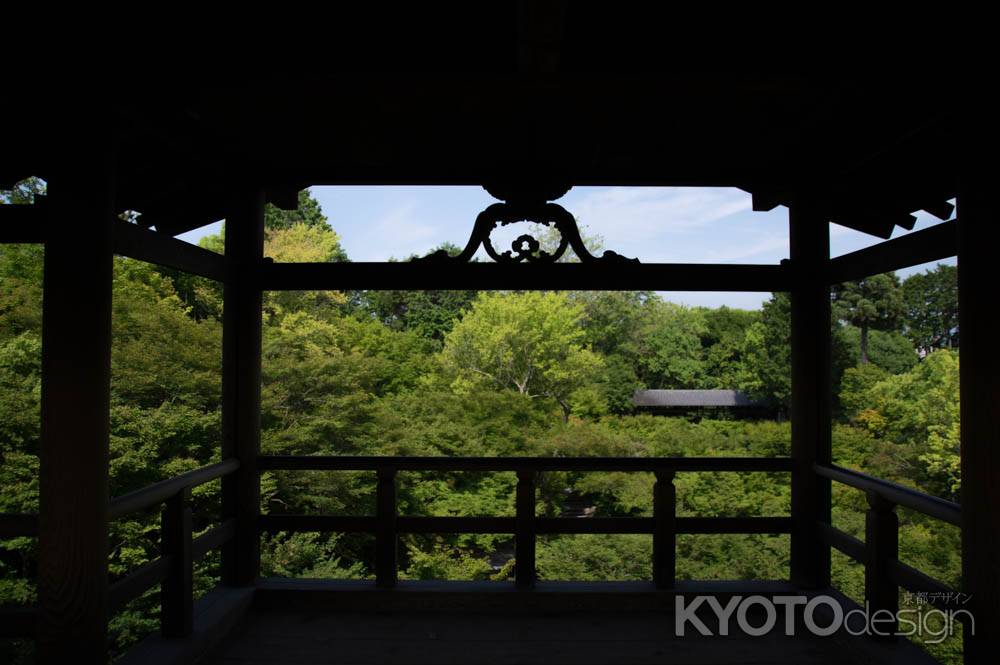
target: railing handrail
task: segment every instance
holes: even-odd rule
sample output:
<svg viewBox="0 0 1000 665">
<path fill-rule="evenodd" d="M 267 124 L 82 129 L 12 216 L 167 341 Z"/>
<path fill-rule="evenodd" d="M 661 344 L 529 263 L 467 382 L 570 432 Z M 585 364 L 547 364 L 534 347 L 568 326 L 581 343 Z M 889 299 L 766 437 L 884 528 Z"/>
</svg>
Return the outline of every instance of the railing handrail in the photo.
<svg viewBox="0 0 1000 665">
<path fill-rule="evenodd" d="M 322 470 L 367 471 L 389 470 L 400 471 L 491 471 L 495 472 L 518 471 L 612 471 L 637 472 L 789 472 L 793 469 L 791 457 L 541 457 L 460 457 L 426 456 L 336 456 L 262 455 L 256 459 L 260 470 Z"/>
<path fill-rule="evenodd" d="M 874 492 L 891 503 L 915 510 L 921 513 L 957 526 L 961 526 L 961 505 L 901 485 L 836 465 L 815 464 L 813 469 L 819 475 L 866 492 Z"/>
<path fill-rule="evenodd" d="M 232 458 L 190 471 L 111 499 L 109 513 L 109 520 L 115 520 L 132 513 L 140 511 L 167 500 L 184 489 L 189 489 L 226 476 L 236 471 L 240 465 L 238 460 Z"/>
<path fill-rule="evenodd" d="M 613 533 L 649 533 L 653 535 L 652 573 L 656 588 L 672 588 L 675 580 L 676 542 L 677 533 L 792 533 L 793 522 L 791 517 L 688 518 L 676 516 L 676 489 L 674 484 L 675 472 L 791 472 L 792 460 L 786 457 L 757 458 L 745 457 L 413 457 L 331 456 L 257 456 L 258 470 L 312 470 L 375 471 L 377 475 L 375 516 L 354 516 L 262 515 L 257 523 L 261 531 L 316 531 L 333 530 L 375 533 L 375 584 L 382 588 L 394 587 L 397 577 L 397 540 L 399 533 L 466 532 L 503 532 L 515 535 L 515 586 L 530 587 L 536 580 L 535 551 L 536 536 L 544 534 Z M 535 514 L 537 473 L 547 471 L 606 471 L 649 472 L 655 474 L 652 517 L 591 518 L 587 520 L 539 517 Z M 412 517 L 397 514 L 396 479 L 399 471 L 515 471 L 517 476 L 514 517 Z"/>
</svg>

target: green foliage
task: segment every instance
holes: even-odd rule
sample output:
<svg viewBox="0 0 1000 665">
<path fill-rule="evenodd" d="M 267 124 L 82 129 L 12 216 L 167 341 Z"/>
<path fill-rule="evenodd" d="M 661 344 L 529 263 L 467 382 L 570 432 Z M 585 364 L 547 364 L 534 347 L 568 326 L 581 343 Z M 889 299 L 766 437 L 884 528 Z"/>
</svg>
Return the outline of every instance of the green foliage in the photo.
<svg viewBox="0 0 1000 665">
<path fill-rule="evenodd" d="M 297 197 L 297 210 L 282 210 L 271 204 L 265 205 L 265 228 L 270 231 L 287 230 L 296 227 L 309 230 L 330 228 L 329 220 L 323 213 L 319 204 L 312 196 L 308 189 L 298 191 Z M 348 259 L 346 253 L 341 248 L 333 260 L 343 261 Z"/>
<path fill-rule="evenodd" d="M 19 244 L 0 244 L 0 335 L 4 338 L 31 330 L 40 336 L 41 326 L 42 278 L 44 250 L 41 245 Z"/>
<path fill-rule="evenodd" d="M 869 363 L 868 348 L 868 330 L 886 330 L 894 328 L 898 323 L 904 312 L 903 298 L 898 277 L 892 272 L 868 277 L 857 281 L 835 285 L 832 290 L 833 317 L 858 327 L 860 331 L 860 364 Z"/>
<path fill-rule="evenodd" d="M 951 498 L 956 497 L 960 486 L 959 471 L 959 360 L 956 351 L 940 350 L 931 354 L 905 374 L 888 376 L 866 387 L 861 384 L 859 392 L 851 397 L 855 412 L 853 421 L 877 437 L 894 445 L 901 464 L 911 467 L 916 471 L 905 474 L 917 485 L 926 491 Z"/>
<path fill-rule="evenodd" d="M 473 303 L 472 308 L 445 338 L 444 359 L 457 372 L 453 385 L 459 391 L 470 394 L 489 389 L 514 389 L 522 395 L 549 398 L 558 402 L 567 419 L 573 408 L 574 392 L 583 384 L 595 381 L 603 364 L 601 357 L 584 346 L 584 336 L 580 326 L 583 311 L 581 306 L 571 303 L 565 294 L 529 292 L 521 294 L 482 293 Z"/>
<path fill-rule="evenodd" d="M 883 369 L 892 374 L 899 374 L 907 371 L 916 365 L 919 361 L 919 356 L 910 341 L 902 334 L 896 331 L 890 331 L 870 330 L 869 335 L 868 352 L 869 362 Z M 840 352 L 855 361 L 860 356 L 861 332 L 859 328 L 848 325 L 837 329 L 836 334 Z"/>
<path fill-rule="evenodd" d="M 363 294 L 364 308 L 379 321 L 392 330 L 409 330 L 442 346 L 446 334 L 451 330 L 454 324 L 470 306 L 476 296 L 475 291 L 368 291 Z"/>
<path fill-rule="evenodd" d="M 717 309 L 703 309 L 706 326 L 706 331 L 701 340 L 705 353 L 705 363 L 703 388 L 738 389 L 751 393 L 759 392 L 762 381 L 752 362 L 755 353 L 763 344 L 764 331 L 761 312 L 732 309 L 724 306 Z"/>
<path fill-rule="evenodd" d="M 633 534 L 612 536 L 584 534 L 584 535 L 540 537 L 537 544 L 536 567 L 540 580 L 569 580 L 592 581 L 615 580 L 651 580 L 652 541 L 650 536 Z"/>
<path fill-rule="evenodd" d="M 912 275 L 902 283 L 902 293 L 905 310 L 904 317 L 904 332 L 921 355 L 940 348 L 957 348 L 959 335 L 958 304 L 958 269 L 954 266 L 939 264 L 932 270 Z"/>
<path fill-rule="evenodd" d="M 704 375 L 703 354 L 701 338 L 709 331 L 702 311 L 667 302 L 657 301 L 643 321 L 634 353 L 640 378 L 649 388 L 694 388 L 700 384 Z"/>
<path fill-rule="evenodd" d="M 790 319 L 791 303 L 789 294 L 782 292 L 772 294 L 771 299 L 762 305 L 760 326 L 752 323 L 746 334 L 746 369 L 754 379 L 746 385 L 748 392 L 754 397 L 774 402 L 788 408 L 791 394 L 791 359 L 790 344 L 791 330 Z"/>
</svg>

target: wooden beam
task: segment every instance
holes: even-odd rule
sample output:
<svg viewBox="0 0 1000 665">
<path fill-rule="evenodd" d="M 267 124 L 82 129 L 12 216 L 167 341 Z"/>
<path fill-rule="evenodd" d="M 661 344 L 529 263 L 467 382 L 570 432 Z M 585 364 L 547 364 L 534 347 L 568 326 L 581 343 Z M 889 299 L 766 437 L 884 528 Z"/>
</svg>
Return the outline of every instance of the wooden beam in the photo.
<svg viewBox="0 0 1000 665">
<path fill-rule="evenodd" d="M 38 515 L 34 514 L 12 513 L 0 513 L 0 539 L 29 536 L 37 536 L 38 532 Z"/>
<path fill-rule="evenodd" d="M 0 243 L 4 244 L 23 243 L 45 243 L 48 236 L 48 217 L 44 208 L 37 205 L 15 205 L 0 205 Z"/>
<path fill-rule="evenodd" d="M 116 254 L 175 269 L 222 282 L 226 275 L 226 258 L 216 253 L 157 232 L 151 231 L 134 224 L 116 219 L 114 226 L 114 250 Z"/>
<path fill-rule="evenodd" d="M 835 465 L 824 465 L 816 464 L 813 469 L 819 475 L 866 492 L 874 492 L 893 503 L 957 526 L 961 525 L 961 509 L 958 504 L 894 483 Z"/>
<path fill-rule="evenodd" d="M 829 258 L 829 225 L 819 210 L 805 206 L 793 206 L 790 210 L 790 249 L 792 266 L 799 269 L 800 276 L 791 292 L 791 395 L 792 455 L 793 463 L 791 509 L 795 525 L 791 540 L 791 576 L 793 584 L 805 588 L 824 588 L 830 585 L 830 549 L 820 537 L 818 524 L 830 522 L 830 481 L 814 472 L 814 464 L 829 464 L 831 459 L 831 319 L 829 289 L 823 278 Z"/>
<path fill-rule="evenodd" d="M 669 472 L 656 472 L 653 493 L 653 558 L 652 575 L 654 583 L 658 589 L 672 588 L 676 580 L 676 538 L 677 530 L 675 473 Z"/>
<path fill-rule="evenodd" d="M 517 472 L 518 480 L 515 493 L 515 585 L 519 588 L 524 589 L 532 587 L 537 580 L 536 559 L 536 537 L 539 522 L 536 518 L 536 488 L 538 473 L 532 470 L 522 470 Z"/>
<path fill-rule="evenodd" d="M 866 556 L 866 546 L 864 542 L 850 535 L 835 528 L 829 524 L 821 522 L 819 525 L 819 534 L 823 541 L 828 545 L 835 548 L 842 553 L 860 563 L 864 563 Z"/>
<path fill-rule="evenodd" d="M 236 530 L 236 524 L 234 519 L 229 519 L 210 529 L 206 532 L 194 539 L 192 543 L 192 558 L 195 562 L 199 561 L 211 551 L 220 548 L 230 541 L 235 536 Z"/>
<path fill-rule="evenodd" d="M 790 290 L 792 282 L 790 270 L 780 265 L 641 264 L 498 264 L 494 263 L 438 264 L 427 262 L 374 263 L 306 263 L 296 264 L 263 262 L 260 266 L 258 278 L 261 290 L 340 290 L 357 289 L 380 290 L 404 289 L 419 290 L 464 289 L 493 290 L 631 290 L 769 292 Z"/>
<path fill-rule="evenodd" d="M 395 469 L 385 468 L 377 471 L 376 494 L 375 567 L 376 586 L 383 588 L 391 588 L 396 584 L 397 578 L 398 535 L 397 528 L 397 494 Z"/>
<path fill-rule="evenodd" d="M 955 206 L 949 202 L 945 201 L 942 201 L 937 203 L 931 203 L 925 204 L 922 208 L 922 210 L 942 220 L 948 220 L 954 212 Z"/>
<path fill-rule="evenodd" d="M 561 46 L 569 3 L 565 0 L 521 0 L 517 3 L 518 13 L 518 68 L 522 73 L 538 75 L 552 75 L 558 71 L 561 54 Z"/>
<path fill-rule="evenodd" d="M 108 590 L 109 432 L 114 193 L 110 164 L 101 161 L 105 146 L 78 152 L 93 160 L 59 172 L 49 182 L 47 208 L 52 234 L 45 250 L 43 315 L 38 600 L 39 610 L 37 658 L 39 663 L 105 662 L 107 655 Z"/>
<path fill-rule="evenodd" d="M 830 221 L 836 224 L 885 239 L 889 239 L 900 219 L 881 214 L 843 213 L 831 214 Z"/>
<path fill-rule="evenodd" d="M 137 568 L 110 586 L 109 593 L 109 613 L 116 613 L 125 607 L 128 603 L 137 598 L 149 589 L 167 579 L 173 562 L 170 555 L 163 555 Z"/>
<path fill-rule="evenodd" d="M 161 515 L 161 549 L 170 562 L 167 576 L 161 585 L 161 634 L 165 637 L 187 637 L 193 631 L 193 580 L 191 492 L 190 488 L 185 488 L 168 500 Z"/>
<path fill-rule="evenodd" d="M 260 441 L 262 293 L 251 280 L 251 269 L 262 261 L 264 240 L 264 194 L 260 190 L 244 192 L 232 200 L 227 218 L 226 250 L 229 266 L 224 285 L 222 416 L 223 424 L 222 459 L 236 458 L 241 466 L 237 472 L 225 477 L 222 482 L 223 518 L 236 518 L 236 537 L 222 549 L 222 575 L 224 583 L 232 585 L 249 585 L 255 581 L 259 572 L 260 547 L 258 529 L 260 480 L 257 465 Z"/>
<path fill-rule="evenodd" d="M 303 456 L 280 456 L 267 455 L 258 457 L 259 470 L 311 470 L 372 471 L 384 468 L 394 468 L 398 471 L 605 471 L 640 472 L 672 471 L 679 472 L 787 472 L 793 469 L 792 459 L 785 457 L 501 457 L 338 456 L 307 455 Z"/>
<path fill-rule="evenodd" d="M 948 258 L 956 255 L 957 251 L 958 224 L 957 220 L 943 223 L 834 258 L 830 262 L 827 282 L 831 285 L 860 279 L 870 276 Z"/>
<path fill-rule="evenodd" d="M 897 626 L 898 600 L 899 590 L 891 575 L 890 563 L 899 559 L 898 542 L 899 521 L 895 511 L 895 505 L 873 490 L 867 494 L 869 508 L 866 514 L 865 549 L 865 600 L 873 614 L 882 611 L 886 612 L 889 618 L 881 623 L 882 634 L 875 633 L 877 637 L 884 639 L 896 632 Z"/>
<path fill-rule="evenodd" d="M 236 458 L 227 460 L 189 471 L 117 497 L 110 500 L 109 519 L 114 520 L 163 502 L 185 489 L 190 489 L 234 473 L 241 466 Z"/>
<path fill-rule="evenodd" d="M 997 249 L 1000 245 L 1000 221 L 996 212 L 995 181 L 991 170 L 985 168 L 964 174 L 958 198 L 958 244 L 959 306 L 961 337 L 960 405 L 961 427 L 962 585 L 971 598 L 964 609 L 969 609 L 975 620 L 975 635 L 965 633 L 964 654 L 966 663 L 994 663 L 1000 648 L 1000 579 L 1000 495 L 1000 358 L 996 343 L 1000 322 L 997 307 Z"/>
<path fill-rule="evenodd" d="M 298 197 L 299 191 L 303 188 L 292 186 L 275 186 L 267 189 L 266 194 L 266 200 L 268 204 L 271 204 L 282 210 L 297 210 L 298 206 Z"/>
</svg>

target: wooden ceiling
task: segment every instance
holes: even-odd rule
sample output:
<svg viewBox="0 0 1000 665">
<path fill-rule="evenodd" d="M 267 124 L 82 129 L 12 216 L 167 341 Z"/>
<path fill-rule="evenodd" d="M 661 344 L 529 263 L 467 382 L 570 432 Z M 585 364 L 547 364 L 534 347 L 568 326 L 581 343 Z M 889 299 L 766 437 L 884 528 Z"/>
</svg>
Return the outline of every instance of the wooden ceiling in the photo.
<svg viewBox="0 0 1000 665">
<path fill-rule="evenodd" d="M 912 212 L 923 209 L 947 218 L 956 188 L 955 149 L 962 111 L 949 92 L 956 62 L 931 53 L 922 57 L 810 59 L 773 34 L 735 42 L 685 39 L 684 30 L 666 9 L 645 6 L 618 11 L 616 5 L 547 1 L 468 4 L 433 17 L 425 10 L 376 22 L 370 12 L 339 21 L 328 41 L 294 57 L 262 51 L 176 51 L 166 60 L 156 45 L 62 62 L 42 77 L 21 82 L 0 109 L 5 127 L 25 128 L 8 134 L 0 167 L 0 187 L 28 175 L 45 176 L 97 144 L 115 145 L 119 208 L 140 211 L 144 224 L 173 235 L 224 217 L 228 192 L 248 185 L 265 187 L 274 203 L 290 206 L 295 190 L 317 184 L 453 184 L 686 185 L 739 187 L 753 193 L 756 210 L 804 200 L 823 207 L 832 221 L 887 238 L 895 226 L 912 226 Z"/>
</svg>

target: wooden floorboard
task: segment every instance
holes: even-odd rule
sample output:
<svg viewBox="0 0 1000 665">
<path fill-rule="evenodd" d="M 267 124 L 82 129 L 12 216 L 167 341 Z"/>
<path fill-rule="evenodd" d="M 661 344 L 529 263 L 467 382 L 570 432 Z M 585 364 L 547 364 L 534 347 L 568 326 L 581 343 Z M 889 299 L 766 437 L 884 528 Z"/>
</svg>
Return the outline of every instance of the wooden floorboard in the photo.
<svg viewBox="0 0 1000 665">
<path fill-rule="evenodd" d="M 207 665 L 268 664 L 379 664 L 392 665 L 544 663 L 548 665 L 629 663 L 634 664 L 774 664 L 778 665 L 908 663 L 930 662 L 910 643 L 884 644 L 847 636 L 818 637 L 808 636 L 786 637 L 779 628 L 762 638 L 734 634 L 726 637 L 674 636 L 674 614 L 662 611 L 616 612 L 575 611 L 553 612 L 444 611 L 360 612 L 338 612 L 279 610 L 253 610 L 227 640 L 201 661 Z"/>
</svg>

